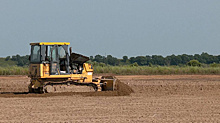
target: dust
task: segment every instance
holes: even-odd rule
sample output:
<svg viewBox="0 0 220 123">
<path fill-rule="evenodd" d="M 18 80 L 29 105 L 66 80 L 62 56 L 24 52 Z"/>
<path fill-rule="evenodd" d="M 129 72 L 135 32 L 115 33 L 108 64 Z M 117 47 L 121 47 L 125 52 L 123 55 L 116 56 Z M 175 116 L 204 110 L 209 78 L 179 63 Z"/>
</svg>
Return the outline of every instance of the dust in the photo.
<svg viewBox="0 0 220 123">
<path fill-rule="evenodd" d="M 119 80 L 117 79 L 115 83 L 116 85 L 116 90 L 114 91 L 107 91 L 95 92 L 91 92 L 81 93 L 81 95 L 86 96 L 127 96 L 134 92 L 132 88 L 126 84 L 125 84 Z"/>
</svg>

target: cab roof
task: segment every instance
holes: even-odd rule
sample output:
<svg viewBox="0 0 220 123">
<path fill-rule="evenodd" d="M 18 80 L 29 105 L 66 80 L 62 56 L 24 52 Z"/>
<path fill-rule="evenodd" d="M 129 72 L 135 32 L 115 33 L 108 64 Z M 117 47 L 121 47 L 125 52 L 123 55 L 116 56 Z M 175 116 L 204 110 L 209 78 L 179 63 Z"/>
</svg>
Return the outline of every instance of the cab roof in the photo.
<svg viewBox="0 0 220 123">
<path fill-rule="evenodd" d="M 30 43 L 30 45 L 70 45 L 70 43 L 68 42 L 40 42 L 36 43 Z"/>
</svg>

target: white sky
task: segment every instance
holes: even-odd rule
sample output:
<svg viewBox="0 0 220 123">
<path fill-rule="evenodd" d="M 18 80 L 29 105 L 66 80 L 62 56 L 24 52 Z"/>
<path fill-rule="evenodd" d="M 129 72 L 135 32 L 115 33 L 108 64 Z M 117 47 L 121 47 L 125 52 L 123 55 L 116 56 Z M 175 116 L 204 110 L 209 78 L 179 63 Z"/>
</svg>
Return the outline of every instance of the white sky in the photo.
<svg viewBox="0 0 220 123">
<path fill-rule="evenodd" d="M 203 52 L 208 52 L 209 54 L 218 55 L 220 54 L 220 0 L 0 0 L 0 57 L 15 55 L 28 55 L 30 50 L 29 43 L 31 42 L 48 41 L 70 41 L 73 51 L 88 56 L 100 54 L 101 55 L 109 54 L 116 57 L 120 58 L 125 55 L 129 56 L 150 55 L 161 55 L 165 56 L 173 54 L 200 54 Z"/>
</svg>

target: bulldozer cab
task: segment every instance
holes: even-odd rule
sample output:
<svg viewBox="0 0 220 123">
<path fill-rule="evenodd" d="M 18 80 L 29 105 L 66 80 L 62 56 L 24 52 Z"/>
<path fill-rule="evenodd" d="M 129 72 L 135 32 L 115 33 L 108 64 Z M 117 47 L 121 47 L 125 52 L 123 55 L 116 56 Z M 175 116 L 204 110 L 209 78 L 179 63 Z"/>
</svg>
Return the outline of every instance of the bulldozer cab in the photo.
<svg viewBox="0 0 220 123">
<path fill-rule="evenodd" d="M 30 64 L 40 64 L 49 65 L 49 74 L 52 75 L 57 75 L 70 74 L 69 65 L 69 60 L 68 47 L 69 43 L 64 42 L 60 43 L 56 42 L 55 43 L 51 42 L 44 42 L 46 43 L 40 42 L 42 43 L 31 43 L 31 51 L 30 60 Z"/>
<path fill-rule="evenodd" d="M 50 73 L 51 75 L 64 74 L 69 74 L 69 60 L 68 49 L 67 51 L 68 47 L 69 46 L 63 45 L 56 45 L 52 46 L 47 46 L 46 49 L 48 48 L 48 54 L 44 57 L 46 58 L 46 62 L 49 61 L 50 65 Z"/>
</svg>

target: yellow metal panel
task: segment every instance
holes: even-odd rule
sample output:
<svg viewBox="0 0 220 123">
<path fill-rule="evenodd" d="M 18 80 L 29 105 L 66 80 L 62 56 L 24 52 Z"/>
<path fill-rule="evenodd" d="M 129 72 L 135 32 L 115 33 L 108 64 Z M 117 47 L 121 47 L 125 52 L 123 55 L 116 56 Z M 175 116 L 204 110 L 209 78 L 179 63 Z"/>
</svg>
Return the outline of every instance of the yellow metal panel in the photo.
<svg viewBox="0 0 220 123">
<path fill-rule="evenodd" d="M 70 75 L 52 75 L 48 76 L 40 77 L 42 78 L 52 78 L 50 79 L 54 78 L 52 79 L 59 78 L 70 78 Z"/>
<path fill-rule="evenodd" d="M 50 75 L 49 72 L 49 64 L 44 64 L 43 69 L 43 73 L 44 73 L 43 77 L 48 77 Z"/>
<path fill-rule="evenodd" d="M 44 65 L 42 64 L 40 64 L 40 76 L 43 77 L 44 71 Z"/>
<path fill-rule="evenodd" d="M 84 69 L 82 73 L 84 74 L 82 75 L 88 79 L 83 80 L 86 82 L 92 82 L 93 72 L 93 70 L 91 64 L 85 63 L 84 63 L 83 67 Z"/>
<path fill-rule="evenodd" d="M 86 70 L 86 72 L 93 72 L 93 70 L 91 64 L 85 63 L 84 62 L 83 68 L 84 66 L 84 70 Z"/>
<path fill-rule="evenodd" d="M 37 43 L 30 43 L 30 45 L 70 45 L 70 43 L 68 42 L 41 42 Z"/>
</svg>

